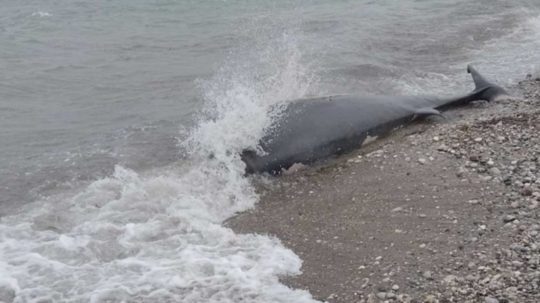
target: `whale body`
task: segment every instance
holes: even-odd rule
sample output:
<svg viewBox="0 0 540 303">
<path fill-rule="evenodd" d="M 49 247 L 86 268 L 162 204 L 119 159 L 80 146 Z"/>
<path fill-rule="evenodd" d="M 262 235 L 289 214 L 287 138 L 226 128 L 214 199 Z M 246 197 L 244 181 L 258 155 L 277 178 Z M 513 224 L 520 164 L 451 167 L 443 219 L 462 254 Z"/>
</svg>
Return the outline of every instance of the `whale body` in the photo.
<svg viewBox="0 0 540 303">
<path fill-rule="evenodd" d="M 421 96 L 366 96 L 342 95 L 296 100 L 289 103 L 278 118 L 273 122 L 268 131 L 259 142 L 260 146 L 264 153 L 258 153 L 252 150 L 244 150 L 241 156 L 246 165 L 246 173 L 267 172 L 273 174 L 278 174 L 295 164 L 309 164 L 330 156 L 351 151 L 360 147 L 368 141 L 385 134 L 416 119 L 433 115 L 441 115 L 441 111 L 449 108 L 467 104 L 472 101 L 483 100 L 490 102 L 507 94 L 504 89 L 488 81 L 470 65 L 466 69 L 472 76 L 476 88 L 468 94 L 455 97 Z"/>
</svg>

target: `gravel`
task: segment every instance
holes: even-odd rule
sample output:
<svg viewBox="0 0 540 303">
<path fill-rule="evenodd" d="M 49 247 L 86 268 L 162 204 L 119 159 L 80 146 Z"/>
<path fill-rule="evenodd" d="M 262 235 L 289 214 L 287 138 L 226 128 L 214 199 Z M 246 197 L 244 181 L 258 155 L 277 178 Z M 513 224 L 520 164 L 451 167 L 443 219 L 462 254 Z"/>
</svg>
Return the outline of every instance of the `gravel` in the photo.
<svg viewBox="0 0 540 303">
<path fill-rule="evenodd" d="M 262 200 L 255 210 L 232 219 L 228 225 L 240 232 L 269 233 L 279 238 L 303 260 L 302 275 L 283 278 L 290 287 L 307 289 L 318 299 L 332 303 L 350 302 L 361 303 L 395 302 L 540 303 L 540 81 L 528 80 L 520 83 L 513 94 L 523 96 L 518 100 L 506 99 L 487 104 L 482 102 L 445 113 L 448 118 L 443 121 L 413 125 L 354 154 L 342 157 L 336 163 L 307 169 L 303 172 L 280 178 L 273 184 L 263 182 Z M 288 220 L 293 214 L 298 214 L 297 219 Z"/>
</svg>

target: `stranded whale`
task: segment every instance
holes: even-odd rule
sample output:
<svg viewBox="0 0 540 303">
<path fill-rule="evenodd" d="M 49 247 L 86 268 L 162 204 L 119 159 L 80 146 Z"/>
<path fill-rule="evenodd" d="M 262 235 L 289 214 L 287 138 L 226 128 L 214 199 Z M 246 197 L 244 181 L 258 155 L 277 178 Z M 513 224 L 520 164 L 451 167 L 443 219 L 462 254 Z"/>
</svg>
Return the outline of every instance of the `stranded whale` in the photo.
<svg viewBox="0 0 540 303">
<path fill-rule="evenodd" d="M 492 101 L 501 96 L 507 95 L 504 89 L 489 82 L 469 64 L 467 71 L 471 74 L 475 84 L 475 88 L 471 93 L 461 96 L 446 98 L 435 96 L 364 96 L 344 95 L 296 100 L 287 105 L 279 119 L 274 121 L 268 132 L 260 141 L 260 146 L 264 153 L 260 154 L 251 150 L 245 150 L 240 157 L 246 164 L 246 173 L 265 172 L 277 174 L 296 163 L 307 164 L 334 155 L 350 151 L 367 142 L 415 119 L 432 115 L 441 115 L 440 111 L 452 107 L 466 104 L 472 101 L 479 100 Z"/>
</svg>

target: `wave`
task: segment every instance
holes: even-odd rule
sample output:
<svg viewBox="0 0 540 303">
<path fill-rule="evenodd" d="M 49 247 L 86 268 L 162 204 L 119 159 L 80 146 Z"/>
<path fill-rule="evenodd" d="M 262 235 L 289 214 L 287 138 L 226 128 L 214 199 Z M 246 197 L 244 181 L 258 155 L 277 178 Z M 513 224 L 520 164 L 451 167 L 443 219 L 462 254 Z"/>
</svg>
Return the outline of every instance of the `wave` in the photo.
<svg viewBox="0 0 540 303">
<path fill-rule="evenodd" d="M 527 10 L 520 9 L 516 11 L 503 13 L 499 16 L 489 16 L 484 23 L 477 21 L 484 31 L 490 32 L 492 26 L 500 27 L 497 32 L 501 35 L 492 35 L 490 39 L 478 40 L 471 36 L 467 43 L 465 55 L 451 56 L 438 59 L 445 61 L 441 71 L 440 66 L 436 70 L 416 69 L 395 80 L 394 85 L 400 92 L 408 94 L 431 94 L 435 93 L 446 94 L 453 91 L 466 91 L 473 88 L 470 78 L 465 71 L 466 65 L 472 63 L 478 66 L 487 77 L 503 85 L 511 86 L 524 79 L 527 73 L 534 73 L 539 67 L 540 56 L 536 50 L 540 47 L 540 17 L 538 8 Z M 437 56 L 436 52 L 431 56 Z M 481 32 L 478 28 L 476 31 Z"/>
<path fill-rule="evenodd" d="M 243 148 L 256 147 L 259 138 L 272 119 L 268 108 L 284 100 L 305 96 L 313 80 L 308 68 L 303 64 L 295 35 L 278 33 L 269 41 L 260 41 L 246 53 L 234 54 L 212 79 L 199 82 L 206 104 L 199 121 L 181 145 L 185 155 L 184 161 L 153 172 L 141 173 L 116 165 L 113 175 L 96 181 L 74 194 L 65 193 L 25 205 L 15 214 L 0 219 L 0 300 L 8 302 L 36 302 L 42 300 L 69 302 L 117 302 L 122 301 L 149 302 L 315 302 L 308 292 L 289 288 L 279 282 L 278 276 L 300 274 L 301 260 L 274 237 L 251 234 L 236 234 L 221 224 L 224 220 L 255 205 L 259 199 L 249 179 L 244 176 L 244 165 L 237 155 Z"/>
</svg>

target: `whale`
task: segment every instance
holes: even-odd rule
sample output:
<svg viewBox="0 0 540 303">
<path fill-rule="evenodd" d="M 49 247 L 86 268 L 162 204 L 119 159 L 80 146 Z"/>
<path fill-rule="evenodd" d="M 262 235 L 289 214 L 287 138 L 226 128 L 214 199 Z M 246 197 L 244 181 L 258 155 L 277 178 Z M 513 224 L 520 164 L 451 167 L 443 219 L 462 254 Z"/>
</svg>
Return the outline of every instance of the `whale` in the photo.
<svg viewBox="0 0 540 303">
<path fill-rule="evenodd" d="M 487 80 L 469 63 L 466 70 L 472 77 L 475 87 L 472 92 L 453 97 L 429 96 L 372 96 L 340 95 L 294 100 L 287 103 L 259 141 L 258 150 L 248 149 L 242 151 L 240 158 L 246 165 L 246 174 L 267 173 L 278 175 L 295 164 L 308 165 L 327 158 L 352 151 L 413 121 L 435 115 L 442 116 L 441 111 L 482 100 L 489 102 L 508 96 L 505 89 Z"/>
</svg>

